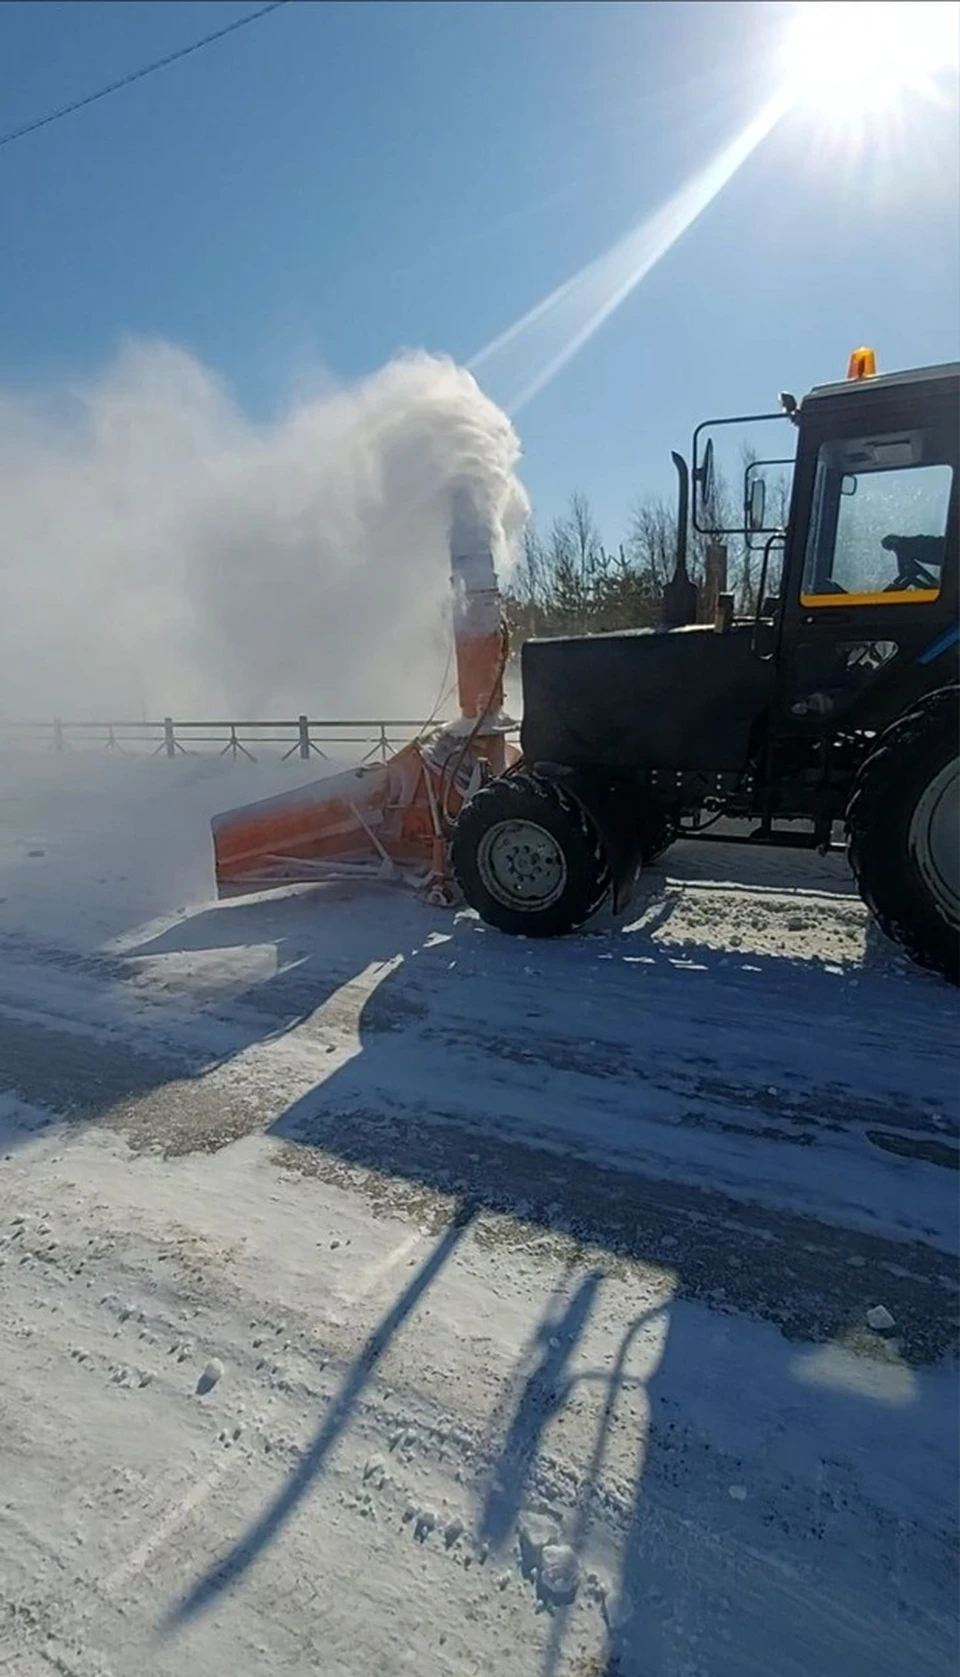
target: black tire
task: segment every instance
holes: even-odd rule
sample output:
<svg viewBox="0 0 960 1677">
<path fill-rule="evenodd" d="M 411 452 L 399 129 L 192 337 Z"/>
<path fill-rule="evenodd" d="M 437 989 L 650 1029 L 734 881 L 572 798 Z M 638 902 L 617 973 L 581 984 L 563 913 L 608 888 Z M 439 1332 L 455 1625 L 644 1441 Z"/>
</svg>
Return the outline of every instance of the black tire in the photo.
<svg viewBox="0 0 960 1677">
<path fill-rule="evenodd" d="M 467 902 L 487 924 L 512 935 L 551 937 L 563 935 L 584 924 L 601 906 L 611 890 L 611 875 L 597 830 L 582 806 L 556 783 L 523 772 L 496 779 L 476 793 L 460 813 L 452 838 L 451 859 L 454 875 Z M 546 883 L 540 895 L 523 896 L 523 890 L 538 873 Z M 510 848 L 510 826 L 517 822 L 532 829 L 526 842 L 518 831 Z M 512 865 L 520 887 L 513 896 L 507 874 Z M 537 860 L 537 848 L 555 860 L 549 867 Z M 534 860 L 524 876 L 524 863 L 532 856 Z M 500 843 L 499 857 L 493 845 Z"/>
<path fill-rule="evenodd" d="M 678 822 L 654 804 L 650 804 L 643 812 L 639 825 L 641 859 L 644 868 L 660 860 L 673 844 L 678 836 Z"/>
<path fill-rule="evenodd" d="M 898 944 L 920 965 L 938 972 L 954 983 L 960 983 L 960 915 L 953 872 L 960 849 L 960 835 L 951 833 L 960 767 L 960 691 L 954 686 L 931 693 L 881 735 L 856 776 L 846 815 L 849 859 L 862 896 L 884 933 Z"/>
</svg>

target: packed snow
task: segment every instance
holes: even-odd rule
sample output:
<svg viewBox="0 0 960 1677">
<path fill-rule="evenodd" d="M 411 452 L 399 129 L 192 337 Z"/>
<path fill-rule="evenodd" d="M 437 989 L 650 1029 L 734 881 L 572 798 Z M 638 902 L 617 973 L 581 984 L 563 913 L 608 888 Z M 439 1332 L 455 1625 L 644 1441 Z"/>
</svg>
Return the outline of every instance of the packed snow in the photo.
<svg viewBox="0 0 960 1677">
<path fill-rule="evenodd" d="M 395 888 L 337 883 L 217 906 L 212 897 L 209 815 L 316 775 L 309 765 L 51 753 L 0 758 L 0 1396 L 4 1425 L 0 1512 L 0 1669 L 24 1677 L 241 1677 L 291 1673 L 544 1677 L 946 1677 L 957 1669 L 957 994 L 903 961 L 868 923 L 842 859 L 681 844 L 645 876 L 628 919 L 549 945 L 507 939 Z"/>
</svg>

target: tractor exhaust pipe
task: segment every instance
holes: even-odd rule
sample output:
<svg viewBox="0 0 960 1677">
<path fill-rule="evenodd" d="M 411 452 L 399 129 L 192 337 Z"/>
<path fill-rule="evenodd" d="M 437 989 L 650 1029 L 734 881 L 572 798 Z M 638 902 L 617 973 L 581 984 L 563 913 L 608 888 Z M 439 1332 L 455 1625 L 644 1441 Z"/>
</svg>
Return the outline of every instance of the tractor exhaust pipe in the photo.
<svg viewBox="0 0 960 1677">
<path fill-rule="evenodd" d="M 664 588 L 662 606 L 662 627 L 669 629 L 681 627 L 697 622 L 699 599 L 697 587 L 688 574 L 687 558 L 689 516 L 689 469 L 683 456 L 674 451 L 671 456 L 678 476 L 677 533 L 675 569 L 673 575 Z"/>
<path fill-rule="evenodd" d="M 688 544 L 689 512 L 689 469 L 683 456 L 678 451 L 672 451 L 671 456 L 678 478 L 677 532 L 676 539 L 675 575 L 686 572 Z"/>
</svg>

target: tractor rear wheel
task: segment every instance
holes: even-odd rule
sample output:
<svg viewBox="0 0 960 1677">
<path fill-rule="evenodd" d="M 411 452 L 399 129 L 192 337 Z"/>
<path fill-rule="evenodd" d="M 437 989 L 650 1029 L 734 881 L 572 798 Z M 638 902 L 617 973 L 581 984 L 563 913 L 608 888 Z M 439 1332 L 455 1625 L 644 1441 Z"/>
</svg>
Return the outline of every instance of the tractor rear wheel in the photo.
<svg viewBox="0 0 960 1677">
<path fill-rule="evenodd" d="M 855 778 L 846 818 L 850 862 L 861 893 L 883 931 L 921 965 L 940 973 L 952 982 L 960 983 L 960 690 L 952 686 L 927 695 L 880 737 Z"/>
<path fill-rule="evenodd" d="M 581 805 L 557 784 L 530 774 L 513 774 L 494 780 L 477 792 L 461 811 L 452 837 L 451 860 L 454 874 L 466 900 L 485 922 L 509 934 L 542 937 L 560 936 L 582 925 L 600 908 L 611 889 L 611 874 L 596 827 Z"/>
</svg>

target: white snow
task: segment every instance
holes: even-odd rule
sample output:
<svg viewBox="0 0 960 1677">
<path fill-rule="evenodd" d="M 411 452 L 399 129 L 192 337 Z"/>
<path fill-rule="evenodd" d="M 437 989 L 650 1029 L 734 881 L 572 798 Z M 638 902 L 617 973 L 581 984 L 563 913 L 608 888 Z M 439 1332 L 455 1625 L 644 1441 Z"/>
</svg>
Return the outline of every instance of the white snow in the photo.
<svg viewBox="0 0 960 1677">
<path fill-rule="evenodd" d="M 568 1544 L 552 1543 L 544 1546 L 541 1552 L 537 1572 L 538 1592 L 542 1600 L 551 1605 L 572 1604 L 578 1591 L 580 1579 L 580 1564 L 574 1551 Z"/>
<path fill-rule="evenodd" d="M 0 1671 L 75 1677 L 430 1674 L 543 1677 L 941 1677 L 957 1668 L 956 994 L 905 965 L 868 926 L 841 860 L 679 846 L 645 882 L 629 924 L 548 946 L 512 942 L 384 888 L 337 885 L 222 906 L 211 904 L 209 814 L 296 782 L 296 767 L 54 757 L 0 762 Z"/>
<path fill-rule="evenodd" d="M 449 677 L 450 531 L 455 501 L 466 498 L 502 573 L 527 515 L 528 500 L 515 474 L 521 447 L 510 421 L 465 370 L 444 357 L 409 352 L 357 383 L 308 393 L 258 423 L 243 413 L 214 372 L 181 347 L 161 340 L 130 339 L 108 365 L 30 390 L 0 385 L 0 503 L 3 507 L 3 657 L 0 661 L 0 718 L 162 717 L 169 703 L 193 718 L 294 718 L 306 702 L 313 717 L 421 717 L 441 699 Z"/>
</svg>

